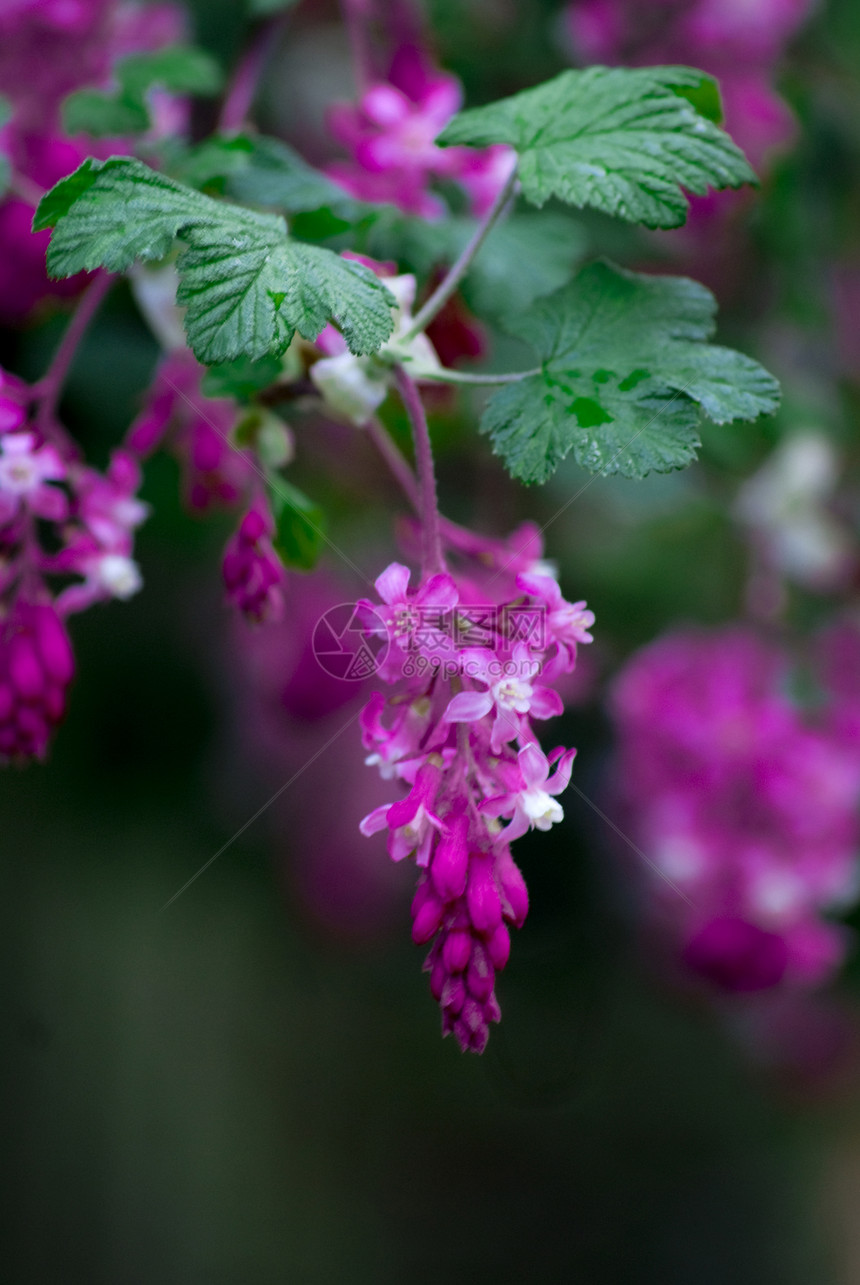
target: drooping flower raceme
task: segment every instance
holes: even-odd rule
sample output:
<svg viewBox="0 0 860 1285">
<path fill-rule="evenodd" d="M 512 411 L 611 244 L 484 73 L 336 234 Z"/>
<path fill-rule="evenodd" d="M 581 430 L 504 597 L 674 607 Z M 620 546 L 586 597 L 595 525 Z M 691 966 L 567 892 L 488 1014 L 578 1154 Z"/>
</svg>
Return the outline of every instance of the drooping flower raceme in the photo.
<svg viewBox="0 0 860 1285">
<path fill-rule="evenodd" d="M 710 633 L 682 633 L 662 638 L 633 657 L 616 682 L 612 703 L 620 741 L 618 772 L 633 838 L 657 869 L 646 885 L 650 917 L 664 928 L 692 968 L 727 990 L 753 990 L 775 985 L 806 987 L 824 982 L 840 963 L 846 950 L 846 931 L 823 916 L 856 900 L 858 889 L 860 758 L 820 719 L 813 724 L 786 695 L 787 658 L 748 629 L 736 628 Z"/>
<path fill-rule="evenodd" d="M 563 818 L 558 796 L 569 783 L 575 751 L 560 748 L 545 756 L 532 723 L 562 713 L 561 699 L 544 681 L 548 662 L 556 675 L 574 669 L 577 643 L 590 641 L 591 612 L 565 603 L 557 584 L 536 565 L 536 542 L 530 530 L 528 540 L 519 532 L 506 547 L 475 541 L 474 564 L 456 575 L 443 572 L 424 577 L 413 590 L 407 567 L 394 563 L 375 582 L 381 602 L 358 604 L 366 630 L 388 644 L 378 674 L 393 688 L 388 696 L 376 690 L 362 712 L 362 732 L 369 763 L 409 788 L 406 797 L 375 809 L 360 824 L 366 835 L 386 829 L 392 860 L 414 857 L 420 876 L 412 908 L 414 942 L 433 942 L 426 962 L 432 994 L 442 1009 L 443 1033 L 454 1033 L 463 1049 L 484 1050 L 491 1022 L 500 1018 L 494 980 L 509 958 L 511 926 L 521 927 L 529 907 L 526 886 L 510 852 L 510 843 L 531 828 L 545 830 Z"/>
<path fill-rule="evenodd" d="M 67 690 L 74 672 L 73 656 L 64 618 L 99 601 L 128 598 L 141 587 L 141 573 L 132 556 L 134 531 L 146 517 L 147 507 L 135 496 L 141 480 L 138 465 L 126 452 L 116 451 L 104 475 L 80 462 L 60 429 L 57 446 L 47 435 L 54 423 L 29 414 L 33 393 L 24 384 L 0 371 L 0 760 L 43 758 L 53 731 L 64 716 Z M 62 587 L 55 586 L 54 577 L 62 577 Z"/>
</svg>

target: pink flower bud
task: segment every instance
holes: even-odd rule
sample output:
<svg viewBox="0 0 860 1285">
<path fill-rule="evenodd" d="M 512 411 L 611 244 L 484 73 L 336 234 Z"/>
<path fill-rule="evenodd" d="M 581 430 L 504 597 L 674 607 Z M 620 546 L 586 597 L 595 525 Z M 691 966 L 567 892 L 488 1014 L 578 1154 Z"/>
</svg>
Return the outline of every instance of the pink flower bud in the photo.
<svg viewBox="0 0 860 1285">
<path fill-rule="evenodd" d="M 506 967 L 510 953 L 511 943 L 509 929 L 502 923 L 489 938 L 487 942 L 487 950 L 491 961 L 496 970 L 500 971 Z"/>
<path fill-rule="evenodd" d="M 413 922 L 412 937 L 415 944 L 422 944 L 430 940 L 439 929 L 444 911 L 444 906 L 436 897 L 429 884 L 425 883 L 420 886 L 413 903 Z M 423 891 L 424 895 L 419 899 L 419 894 Z"/>
<path fill-rule="evenodd" d="M 467 903 L 470 919 L 475 929 L 481 934 L 492 934 L 502 920 L 502 907 L 493 872 L 493 860 L 488 854 L 473 854 L 470 860 L 467 891 Z"/>
<path fill-rule="evenodd" d="M 518 927 L 522 926 L 528 914 L 528 893 L 523 876 L 513 860 L 509 850 L 503 849 L 499 854 L 497 860 L 497 873 L 504 900 L 504 918 Z"/>
<path fill-rule="evenodd" d="M 495 971 L 484 948 L 480 943 L 476 943 L 467 972 L 467 984 L 470 995 L 475 999 L 482 1002 L 486 1000 L 492 992 L 495 981 Z"/>
<path fill-rule="evenodd" d="M 452 973 L 464 972 L 467 967 L 472 953 L 472 938 L 470 932 L 458 929 L 448 933 L 445 939 L 442 950 L 442 957 L 446 968 Z"/>
<path fill-rule="evenodd" d="M 468 818 L 462 814 L 449 821 L 449 831 L 440 839 L 433 858 L 431 869 L 431 876 L 438 895 L 444 901 L 453 901 L 462 895 L 465 889 L 468 864 Z"/>
<path fill-rule="evenodd" d="M 74 663 L 71 646 L 63 625 L 52 606 L 45 604 L 31 604 L 18 601 L 0 628 L 0 757 L 21 759 L 44 757 L 53 730 L 65 715 L 66 689 L 73 675 Z"/>
</svg>

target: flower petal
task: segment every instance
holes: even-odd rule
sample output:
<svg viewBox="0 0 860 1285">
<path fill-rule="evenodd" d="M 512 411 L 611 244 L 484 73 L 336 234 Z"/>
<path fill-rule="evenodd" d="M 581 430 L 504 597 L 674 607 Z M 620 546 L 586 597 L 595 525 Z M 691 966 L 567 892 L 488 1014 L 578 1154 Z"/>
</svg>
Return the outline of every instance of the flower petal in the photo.
<svg viewBox="0 0 860 1285">
<path fill-rule="evenodd" d="M 489 692 L 466 691 L 458 694 L 450 701 L 443 718 L 447 722 L 470 722 L 478 720 L 490 712 L 493 706 L 492 698 Z"/>
<path fill-rule="evenodd" d="M 405 566 L 396 562 L 389 565 L 375 581 L 376 590 L 384 602 L 388 604 L 405 599 L 411 571 Z"/>
</svg>

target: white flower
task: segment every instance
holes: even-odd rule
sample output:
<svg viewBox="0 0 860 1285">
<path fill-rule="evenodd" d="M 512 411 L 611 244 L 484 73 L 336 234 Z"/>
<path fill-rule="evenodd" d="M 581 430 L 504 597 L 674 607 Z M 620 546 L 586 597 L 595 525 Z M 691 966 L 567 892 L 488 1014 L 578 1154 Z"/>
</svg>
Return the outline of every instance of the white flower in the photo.
<svg viewBox="0 0 860 1285">
<path fill-rule="evenodd" d="M 95 577 L 100 587 L 112 596 L 121 600 L 127 600 L 141 589 L 143 582 L 139 567 L 133 559 L 119 554 L 106 554 L 100 558 L 95 569 Z"/>
</svg>

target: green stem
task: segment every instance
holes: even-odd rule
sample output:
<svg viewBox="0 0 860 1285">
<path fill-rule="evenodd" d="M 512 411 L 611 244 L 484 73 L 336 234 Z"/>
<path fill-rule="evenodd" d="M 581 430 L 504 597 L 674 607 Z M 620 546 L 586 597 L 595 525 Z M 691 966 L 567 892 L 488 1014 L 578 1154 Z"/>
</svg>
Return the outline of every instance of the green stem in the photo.
<svg viewBox="0 0 860 1285">
<path fill-rule="evenodd" d="M 444 569 L 442 551 L 434 465 L 428 424 L 417 386 L 402 367 L 398 366 L 395 371 L 398 388 L 410 421 L 413 435 L 420 497 L 423 544 L 422 569 L 426 577 Z"/>
<path fill-rule="evenodd" d="M 454 292 L 498 219 L 505 210 L 514 191 L 517 179 L 514 169 L 484 219 L 479 225 L 458 258 L 438 286 L 415 316 L 411 328 L 402 338 L 403 342 L 408 342 L 426 329 Z"/>
<path fill-rule="evenodd" d="M 521 382 L 527 378 L 541 374 L 541 367 L 521 372 L 501 373 L 472 373 L 453 371 L 448 369 L 430 370 L 424 369 L 416 376 L 422 382 L 433 381 L 460 385 L 487 386 Z"/>
</svg>

